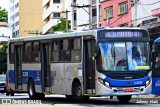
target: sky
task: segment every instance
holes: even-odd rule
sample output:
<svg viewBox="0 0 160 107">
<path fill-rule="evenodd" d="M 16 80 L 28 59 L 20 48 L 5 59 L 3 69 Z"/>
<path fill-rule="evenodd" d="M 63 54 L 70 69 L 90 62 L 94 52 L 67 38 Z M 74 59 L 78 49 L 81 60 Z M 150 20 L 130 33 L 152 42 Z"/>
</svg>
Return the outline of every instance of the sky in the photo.
<svg viewBox="0 0 160 107">
<path fill-rule="evenodd" d="M 0 0 L 0 7 L 7 9 L 8 7 L 8 0 Z"/>
</svg>

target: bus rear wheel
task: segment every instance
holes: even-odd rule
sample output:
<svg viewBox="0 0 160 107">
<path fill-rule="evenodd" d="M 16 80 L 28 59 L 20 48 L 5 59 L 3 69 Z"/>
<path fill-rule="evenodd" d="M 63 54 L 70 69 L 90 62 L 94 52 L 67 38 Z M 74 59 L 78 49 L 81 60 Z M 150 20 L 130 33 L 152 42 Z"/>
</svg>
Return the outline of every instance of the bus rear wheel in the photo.
<svg viewBox="0 0 160 107">
<path fill-rule="evenodd" d="M 36 97 L 36 95 L 34 83 L 32 79 L 30 81 L 29 79 L 28 88 L 28 92 L 29 96 L 31 99 L 35 99 Z"/>
<path fill-rule="evenodd" d="M 128 96 L 117 96 L 117 99 L 122 103 L 126 103 L 130 101 L 132 96 L 130 95 L 126 95 Z"/>
</svg>

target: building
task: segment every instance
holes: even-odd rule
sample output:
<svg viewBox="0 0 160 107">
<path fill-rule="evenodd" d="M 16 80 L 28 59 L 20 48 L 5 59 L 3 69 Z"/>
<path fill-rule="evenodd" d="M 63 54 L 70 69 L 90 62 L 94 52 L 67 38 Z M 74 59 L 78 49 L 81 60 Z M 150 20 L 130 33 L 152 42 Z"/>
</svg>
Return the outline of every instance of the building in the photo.
<svg viewBox="0 0 160 107">
<path fill-rule="evenodd" d="M 150 35 L 151 41 L 151 46 L 155 39 L 157 39 L 159 36 L 160 38 L 160 8 L 158 8 L 153 10 L 152 9 L 151 13 L 153 17 L 153 18 L 146 20 L 142 21 L 142 23 L 138 26 L 140 27 L 148 29 Z"/>
<path fill-rule="evenodd" d="M 101 24 L 104 28 L 105 26 L 114 27 L 119 27 L 128 26 L 128 27 L 132 26 L 136 26 L 142 23 L 143 20 L 145 20 L 153 18 L 152 13 L 151 15 L 151 10 L 152 10 L 156 9 L 160 7 L 160 1 L 158 0 L 101 0 Z"/>
<path fill-rule="evenodd" d="M 96 0 L 72 0 L 72 14 L 71 29 L 74 30 L 81 30 L 92 29 L 97 28 L 97 4 Z"/>
<path fill-rule="evenodd" d="M 43 21 L 45 21 L 45 25 L 43 27 L 43 34 L 49 33 L 53 33 L 52 29 L 51 31 L 52 27 L 52 26 L 57 25 L 55 24 L 59 23 L 60 18 L 64 18 L 69 17 L 66 19 L 70 20 L 71 18 L 71 12 L 68 12 L 72 9 L 70 8 L 71 6 L 71 0 L 43 0 Z M 68 11 L 67 14 L 64 12 Z"/>
<path fill-rule="evenodd" d="M 7 23 L 5 22 L 0 22 L 0 43 L 2 43 L 8 41 L 9 38 L 12 38 L 12 28 L 7 26 Z"/>
<path fill-rule="evenodd" d="M 131 6 L 131 1 L 129 0 L 107 0 L 109 1 L 105 0 L 101 0 L 101 23 L 102 27 L 108 26 L 109 27 L 118 27 L 127 26 L 131 26 L 131 22 L 132 18 L 131 9 L 129 9 Z"/>
<path fill-rule="evenodd" d="M 42 7 L 42 0 L 8 0 L 8 22 L 10 26 L 11 26 L 13 31 L 12 33 L 13 37 L 29 36 L 31 35 L 38 34 L 42 32 L 42 28 L 44 24 L 44 21 L 42 19 L 43 8 Z"/>
</svg>

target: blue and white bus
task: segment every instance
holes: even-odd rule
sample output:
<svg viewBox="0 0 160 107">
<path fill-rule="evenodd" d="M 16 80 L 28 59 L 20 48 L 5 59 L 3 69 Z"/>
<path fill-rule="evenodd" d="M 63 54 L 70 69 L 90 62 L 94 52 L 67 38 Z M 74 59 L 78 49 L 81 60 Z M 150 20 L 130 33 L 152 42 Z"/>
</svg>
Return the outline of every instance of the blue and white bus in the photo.
<svg viewBox="0 0 160 107">
<path fill-rule="evenodd" d="M 152 94 L 159 95 L 160 95 L 160 38 L 158 38 L 154 41 L 153 45 L 152 60 L 153 63 L 152 68 Z"/>
<path fill-rule="evenodd" d="M 151 68 L 150 47 L 149 43 L 150 39 L 147 30 L 143 29 L 135 28 L 109 28 L 105 29 L 102 29 L 86 31 L 74 32 L 63 34 L 55 34 L 41 35 L 32 37 L 14 38 L 9 41 L 7 82 L 8 86 L 7 90 L 13 95 L 13 92 L 27 92 L 31 98 L 43 98 L 47 94 L 57 94 L 66 95 L 67 98 L 78 99 L 87 99 L 91 96 L 116 96 L 120 102 L 126 102 L 130 101 L 132 95 L 136 95 L 147 94 L 151 93 Z"/>
</svg>

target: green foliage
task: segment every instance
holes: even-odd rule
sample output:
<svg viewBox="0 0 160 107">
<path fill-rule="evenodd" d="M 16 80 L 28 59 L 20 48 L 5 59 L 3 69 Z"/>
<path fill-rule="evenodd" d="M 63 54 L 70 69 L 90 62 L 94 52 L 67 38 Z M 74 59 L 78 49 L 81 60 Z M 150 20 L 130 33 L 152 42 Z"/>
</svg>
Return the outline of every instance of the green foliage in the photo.
<svg viewBox="0 0 160 107">
<path fill-rule="evenodd" d="M 53 29 L 51 30 L 56 31 L 60 31 L 65 32 L 66 30 L 66 19 L 60 19 L 60 23 L 59 23 L 51 28 Z M 71 22 L 72 21 L 68 20 L 68 29 L 72 28 L 71 27 L 71 24 L 70 26 Z"/>
<path fill-rule="evenodd" d="M 8 46 L 7 46 L 5 43 L 1 49 L 0 47 L 0 75 L 2 72 L 6 73 L 7 69 L 7 55 L 6 50 Z"/>
<path fill-rule="evenodd" d="M 8 13 L 6 9 L 2 9 L 0 6 L 0 22 L 7 22 L 8 21 L 8 17 L 7 19 L 8 16 Z"/>
</svg>

